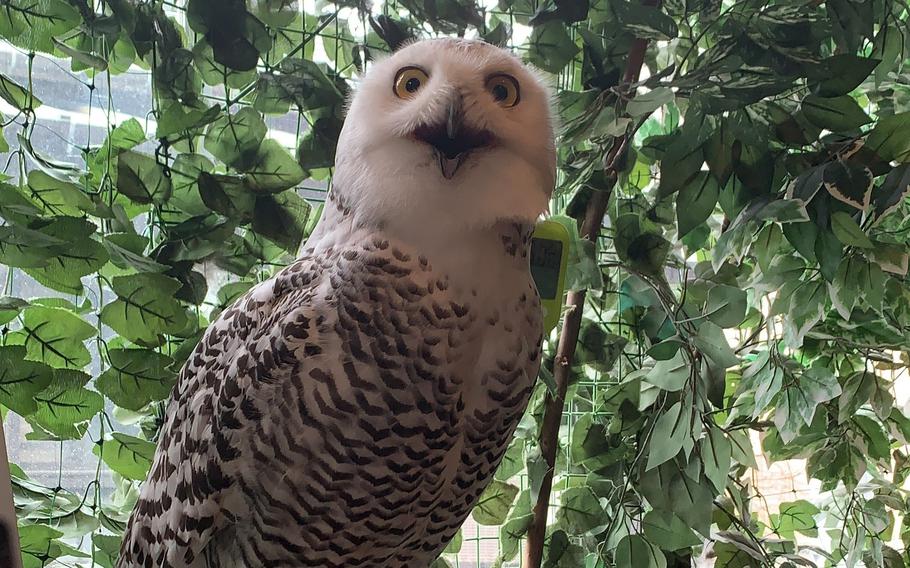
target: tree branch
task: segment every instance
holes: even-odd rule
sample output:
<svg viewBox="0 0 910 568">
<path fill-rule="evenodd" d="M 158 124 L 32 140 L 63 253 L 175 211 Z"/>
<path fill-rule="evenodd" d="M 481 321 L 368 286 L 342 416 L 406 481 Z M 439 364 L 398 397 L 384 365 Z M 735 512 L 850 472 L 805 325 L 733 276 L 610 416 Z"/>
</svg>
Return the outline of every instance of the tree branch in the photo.
<svg viewBox="0 0 910 568">
<path fill-rule="evenodd" d="M 562 418 L 572 362 L 578 341 L 586 295 L 586 290 L 568 292 L 567 298 L 567 312 L 558 344 L 553 373 L 556 386 L 556 396 L 547 395 L 539 440 L 539 446 L 547 468 L 536 503 L 533 508 L 533 517 L 529 528 L 524 566 L 531 568 L 539 568 L 542 562 L 547 523 L 548 510 L 555 468 L 559 428 Z M 587 204 L 584 216 L 580 221 L 580 237 L 597 243 L 608 204 L 620 172 L 621 164 L 635 131 L 630 129 L 624 135 L 614 138 L 610 149 L 604 157 L 605 187 L 595 192 Z M 648 40 L 636 38 L 629 52 L 622 87 L 628 90 L 632 84 L 638 81 L 648 45 Z M 658 6 L 661 0 L 644 0 L 642 4 L 648 6 Z"/>
</svg>

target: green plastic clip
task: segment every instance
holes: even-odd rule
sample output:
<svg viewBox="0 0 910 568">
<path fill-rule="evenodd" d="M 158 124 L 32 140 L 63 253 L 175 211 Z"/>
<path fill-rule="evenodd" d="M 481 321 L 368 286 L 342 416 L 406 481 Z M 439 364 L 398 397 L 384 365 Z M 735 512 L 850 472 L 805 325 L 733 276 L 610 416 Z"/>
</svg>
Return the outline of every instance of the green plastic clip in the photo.
<svg viewBox="0 0 910 568">
<path fill-rule="evenodd" d="M 532 275 L 540 295 L 544 322 L 544 333 L 547 334 L 557 326 L 563 309 L 566 272 L 572 239 L 570 234 L 564 225 L 558 222 L 546 220 L 538 224 L 532 237 L 530 265 Z"/>
</svg>

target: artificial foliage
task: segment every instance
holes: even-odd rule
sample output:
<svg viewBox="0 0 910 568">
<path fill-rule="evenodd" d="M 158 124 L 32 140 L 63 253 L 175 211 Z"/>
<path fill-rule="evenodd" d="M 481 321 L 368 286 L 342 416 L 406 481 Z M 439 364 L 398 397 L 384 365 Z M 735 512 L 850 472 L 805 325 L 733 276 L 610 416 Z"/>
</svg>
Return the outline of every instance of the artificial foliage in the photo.
<svg viewBox="0 0 910 568">
<path fill-rule="evenodd" d="M 910 563 L 907 492 L 909 416 L 895 401 L 893 379 L 910 366 L 910 284 L 907 273 L 910 226 L 910 75 L 903 73 L 910 36 L 907 5 L 894 0 L 670 0 L 663 3 L 607 0 L 399 0 L 385 3 L 271 0 L 0 0 L 0 36 L 28 58 L 29 82 L 17 82 L 0 68 L 0 98 L 16 111 L 3 119 L 5 173 L 0 182 L 0 263 L 10 270 L 0 306 L 0 406 L 28 422 L 31 440 L 91 440 L 98 465 L 95 479 L 79 493 L 43 486 L 12 464 L 24 565 L 113 566 L 125 521 L 151 462 L 163 408 L 178 371 L 210 320 L 255 283 L 289 262 L 319 217 L 319 205 L 297 191 L 306 180 L 329 183 L 347 95 L 369 61 L 415 37 L 465 35 L 508 46 L 554 79 L 559 120 L 559 178 L 552 211 L 580 223 L 569 272 L 571 313 L 550 339 L 536 394 L 499 472 L 472 515 L 479 525 L 499 527 L 499 566 L 667 568 L 709 558 L 717 567 L 804 566 L 904 566 Z M 76 165 L 38 151 L 31 142 L 43 100 L 29 79 L 34 58 L 49 57 L 81 75 L 89 89 L 137 68 L 150 72 L 152 131 L 139 120 L 108 121 L 106 138 L 82 147 Z M 784 501 L 770 516 L 757 515 L 762 496 L 749 481 L 757 450 L 771 461 L 804 459 L 805 473 L 822 487 L 817 499 Z M 303 126 L 294 150 L 269 137 L 268 119 L 295 113 Z M 26 275 L 55 293 L 44 297 L 9 296 L 16 275 Z M 234 276 L 215 290 L 203 269 L 213 266 Z M 447 566 L 464 542 L 459 534 L 437 564 Z M 523 542 L 537 514 L 543 541 Z M 126 415 L 135 427 L 126 432 L 114 418 Z M 101 489 L 110 474 L 115 490 Z"/>
</svg>

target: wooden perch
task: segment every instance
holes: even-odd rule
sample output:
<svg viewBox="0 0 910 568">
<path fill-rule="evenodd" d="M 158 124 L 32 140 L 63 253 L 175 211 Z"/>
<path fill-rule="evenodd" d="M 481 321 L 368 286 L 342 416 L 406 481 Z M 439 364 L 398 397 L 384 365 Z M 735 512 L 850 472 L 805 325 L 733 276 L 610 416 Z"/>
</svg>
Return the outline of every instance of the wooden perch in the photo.
<svg viewBox="0 0 910 568">
<path fill-rule="evenodd" d="M 547 468 L 537 500 L 533 507 L 533 517 L 528 530 L 524 567 L 539 568 L 542 563 L 547 524 L 548 509 L 558 448 L 558 436 L 570 374 L 578 340 L 586 295 L 586 290 L 568 292 L 567 298 L 567 310 L 555 358 L 553 373 L 556 389 L 556 396 L 547 395 L 539 440 L 539 446 Z M 595 192 L 587 204 L 584 216 L 580 221 L 579 233 L 581 237 L 596 243 L 599 237 L 607 207 L 619 174 L 619 167 L 635 132 L 628 131 L 622 136 L 614 138 L 612 146 L 604 158 L 604 177 L 607 181 L 607 189 Z M 629 51 L 627 65 L 621 87 L 626 88 L 638 81 L 648 45 L 648 40 L 636 39 Z M 659 6 L 659 0 L 644 0 L 643 6 Z"/>
</svg>

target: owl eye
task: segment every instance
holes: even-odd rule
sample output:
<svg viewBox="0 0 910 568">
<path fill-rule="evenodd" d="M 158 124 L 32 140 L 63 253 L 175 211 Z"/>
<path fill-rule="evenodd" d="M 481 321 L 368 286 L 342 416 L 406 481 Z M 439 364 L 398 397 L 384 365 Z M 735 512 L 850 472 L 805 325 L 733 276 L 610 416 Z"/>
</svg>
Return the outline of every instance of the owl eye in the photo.
<svg viewBox="0 0 910 568">
<path fill-rule="evenodd" d="M 418 67 L 409 66 L 399 70 L 395 78 L 393 89 L 396 96 L 403 99 L 412 98 L 423 86 L 429 79 L 427 73 Z"/>
<path fill-rule="evenodd" d="M 486 81 L 487 88 L 496 103 L 505 108 L 515 107 L 520 101 L 520 92 L 518 83 L 516 79 L 509 75 L 503 74 L 499 74 L 493 76 Z"/>
</svg>

